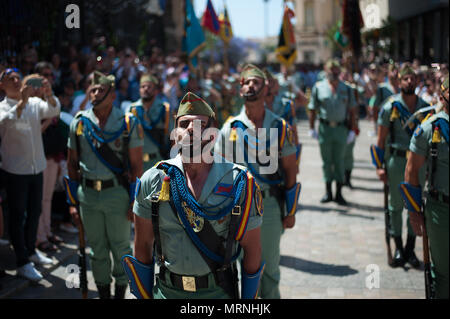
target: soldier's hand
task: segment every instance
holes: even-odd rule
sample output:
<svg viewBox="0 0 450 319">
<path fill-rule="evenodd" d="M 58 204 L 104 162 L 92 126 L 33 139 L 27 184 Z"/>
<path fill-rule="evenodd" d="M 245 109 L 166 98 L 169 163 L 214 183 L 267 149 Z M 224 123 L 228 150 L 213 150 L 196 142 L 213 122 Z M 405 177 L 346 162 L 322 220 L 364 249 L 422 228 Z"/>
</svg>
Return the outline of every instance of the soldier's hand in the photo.
<svg viewBox="0 0 450 319">
<path fill-rule="evenodd" d="M 387 179 L 386 170 L 384 169 L 376 169 L 376 172 L 379 178 L 383 183 L 387 184 Z"/>
<path fill-rule="evenodd" d="M 420 237 L 421 236 L 423 236 L 424 228 L 425 227 L 423 215 L 418 213 L 409 211 L 408 213 L 409 215 L 409 220 L 415 234 Z"/>
<path fill-rule="evenodd" d="M 294 227 L 295 223 L 295 214 L 294 216 L 290 216 L 284 217 L 282 222 L 284 230 L 285 229 L 290 229 Z"/>
<path fill-rule="evenodd" d="M 79 227 L 80 223 L 80 216 L 78 210 L 75 206 L 72 206 L 69 208 L 69 212 L 75 225 L 75 226 Z"/>
</svg>

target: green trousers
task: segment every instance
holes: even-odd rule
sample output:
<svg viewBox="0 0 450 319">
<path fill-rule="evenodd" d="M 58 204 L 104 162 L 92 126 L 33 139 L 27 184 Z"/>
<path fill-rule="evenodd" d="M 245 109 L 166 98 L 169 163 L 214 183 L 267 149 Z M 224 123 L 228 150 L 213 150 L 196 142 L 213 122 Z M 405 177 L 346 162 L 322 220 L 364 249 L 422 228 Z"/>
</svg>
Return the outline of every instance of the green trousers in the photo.
<svg viewBox="0 0 450 319">
<path fill-rule="evenodd" d="M 390 156 L 387 162 L 387 168 L 389 191 L 389 209 L 391 224 L 390 234 L 395 237 L 402 237 L 403 212 L 404 204 L 398 187 L 400 183 L 404 181 L 404 174 L 407 161 L 405 157 L 394 156 Z M 409 215 L 407 213 L 407 223 L 408 235 L 415 236 L 415 234 L 410 223 L 409 219 Z"/>
<path fill-rule="evenodd" d="M 321 155 L 323 162 L 323 167 L 322 165 L 324 180 L 326 182 L 331 182 L 334 180 L 339 183 L 344 183 L 345 179 L 345 172 L 344 163 L 346 148 L 346 142 L 348 133 L 348 129 L 343 125 L 333 128 L 320 122 L 319 129 L 319 143 Z"/>
<path fill-rule="evenodd" d="M 449 205 L 444 203 L 439 202 L 429 198 L 428 197 L 425 209 L 426 227 L 429 240 L 431 258 L 433 266 L 434 282 L 436 294 L 436 298 L 443 299 L 449 299 Z"/>
<path fill-rule="evenodd" d="M 166 274 L 165 283 L 156 276 L 156 280 L 155 285 L 153 289 L 153 298 L 156 299 L 230 299 L 230 298 L 221 287 L 217 286 L 214 279 L 214 275 L 211 273 L 208 278 L 208 288 L 200 289 L 194 292 L 185 291 L 180 289 L 173 286 L 170 278 L 169 271 Z"/>
<path fill-rule="evenodd" d="M 344 170 L 346 171 L 350 171 L 353 169 L 354 163 L 354 154 L 353 156 L 354 151 L 355 141 L 349 144 L 346 144 L 346 146 L 344 158 Z"/>
<path fill-rule="evenodd" d="M 266 197 L 263 199 L 264 211 L 263 220 L 261 228 L 262 261 L 266 262 L 260 284 L 260 289 L 258 295 L 263 299 L 280 299 L 280 292 L 279 288 L 280 276 L 280 245 L 281 237 L 284 231 L 282 224 L 281 213 L 278 203 L 274 197 Z"/>
<path fill-rule="evenodd" d="M 80 203 L 80 210 L 81 216 L 84 226 L 88 244 L 91 248 L 90 263 L 96 285 L 109 285 L 114 277 L 117 285 L 128 285 L 128 280 L 120 261 L 122 256 L 128 254 L 132 253 L 130 244 L 131 234 L 131 224 L 127 219 L 127 212 L 129 205 L 129 196 L 122 186 L 117 186 L 103 190 L 99 192 L 93 189 L 80 186 L 78 189 L 78 196 Z M 111 266 L 110 252 L 112 255 L 113 262 Z"/>
</svg>

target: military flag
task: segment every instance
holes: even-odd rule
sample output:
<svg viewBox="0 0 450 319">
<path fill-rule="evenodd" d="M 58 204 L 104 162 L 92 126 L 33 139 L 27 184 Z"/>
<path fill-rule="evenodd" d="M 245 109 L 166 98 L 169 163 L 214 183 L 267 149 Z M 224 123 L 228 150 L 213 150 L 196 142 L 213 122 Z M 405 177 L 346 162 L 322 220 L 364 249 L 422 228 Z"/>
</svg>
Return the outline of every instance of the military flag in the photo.
<svg viewBox="0 0 450 319">
<path fill-rule="evenodd" d="M 206 8 L 202 18 L 202 22 L 201 24 L 203 28 L 207 30 L 216 35 L 218 35 L 220 30 L 220 24 L 211 0 L 208 0 Z"/>
<path fill-rule="evenodd" d="M 183 52 L 186 52 L 191 63 L 193 67 L 197 67 L 197 55 L 201 50 L 205 48 L 206 44 L 205 37 L 201 26 L 195 14 L 195 12 L 191 2 L 191 0 L 185 0 L 186 7 L 185 8 L 185 14 L 184 34 L 182 46 L 183 46 Z"/>
<path fill-rule="evenodd" d="M 225 7 L 223 12 L 219 15 L 220 30 L 219 35 L 220 37 L 226 45 L 228 45 L 233 37 L 233 33 L 231 25 L 228 14 L 227 8 Z"/>
<path fill-rule="evenodd" d="M 281 63 L 287 67 L 291 66 L 295 62 L 297 55 L 296 45 L 295 38 L 294 30 L 290 20 L 295 16 L 294 12 L 286 5 L 285 7 L 282 24 L 279 36 L 278 46 L 276 50 L 276 57 Z"/>
</svg>

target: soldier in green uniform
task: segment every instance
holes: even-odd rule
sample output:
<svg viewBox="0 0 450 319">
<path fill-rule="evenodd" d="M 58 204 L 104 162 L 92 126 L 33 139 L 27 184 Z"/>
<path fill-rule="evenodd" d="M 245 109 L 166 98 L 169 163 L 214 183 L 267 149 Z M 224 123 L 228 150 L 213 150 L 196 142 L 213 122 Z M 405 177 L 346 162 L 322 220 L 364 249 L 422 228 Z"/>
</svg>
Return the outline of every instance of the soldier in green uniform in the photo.
<svg viewBox="0 0 450 319">
<path fill-rule="evenodd" d="M 344 158 L 347 142 L 352 142 L 355 138 L 357 129 L 356 120 L 357 106 L 352 88 L 339 79 L 341 70 L 339 61 L 332 59 L 327 62 L 325 68 L 327 74 L 327 78 L 315 84 L 312 90 L 310 101 L 308 107 L 310 128 L 309 135 L 314 138 L 318 138 L 323 164 L 323 177 L 326 184 L 326 195 L 321 199 L 321 203 L 326 203 L 333 200 L 332 191 L 332 181 L 336 180 L 336 192 L 334 200 L 341 205 L 348 205 L 342 195 L 341 190 L 345 180 Z M 315 121 L 317 114 L 320 122 L 318 135 L 315 129 Z M 349 130 L 346 119 L 348 113 L 349 114 L 351 131 Z"/>
<path fill-rule="evenodd" d="M 398 65 L 394 63 L 390 63 L 388 67 L 388 82 L 380 83 L 377 87 L 376 93 L 374 97 L 372 108 L 372 112 L 375 125 L 375 132 L 377 132 L 377 124 L 379 111 L 382 106 L 387 99 L 394 94 L 398 94 L 400 90 L 399 86 Z"/>
<path fill-rule="evenodd" d="M 208 104 L 193 93 L 188 92 L 181 102 L 176 119 L 177 143 L 180 152 L 174 158 L 159 163 L 145 173 L 138 183 L 134 208 L 136 228 L 135 245 L 135 257 L 124 256 L 123 263 L 130 279 L 131 290 L 138 298 L 173 299 L 217 299 L 238 297 L 236 262 L 242 247 L 243 251 L 242 287 L 241 292 L 242 298 L 255 298 L 263 266 L 261 260 L 260 231 L 263 211 L 261 192 L 253 176 L 243 167 L 213 156 L 211 151 L 218 133 L 216 126 L 216 115 Z M 154 285 L 154 262 L 159 264 L 160 269 Z"/>
<path fill-rule="evenodd" d="M 344 159 L 345 181 L 343 185 L 353 189 L 351 182 L 351 176 L 354 165 L 354 149 L 356 142 L 356 138 L 352 139 L 354 140 L 349 140 L 346 146 Z M 354 95 L 355 95 L 355 100 L 358 105 L 365 104 L 362 102 L 363 96 L 362 88 L 353 83 L 353 78 L 350 72 L 346 72 L 348 77 L 345 81 L 345 84 L 351 87 Z M 347 124 L 350 131 L 351 129 L 351 111 L 347 113 Z M 357 128 L 354 135 L 358 136 L 360 132 L 359 129 L 359 118 L 357 115 L 356 118 Z"/>
<path fill-rule="evenodd" d="M 373 151 L 372 154 L 376 154 L 380 162 L 374 161 L 377 169 L 376 171 L 380 180 L 389 185 L 389 209 L 391 225 L 390 233 L 394 239 L 396 247 L 391 267 L 396 267 L 403 266 L 407 261 L 414 267 L 419 267 L 420 264 L 414 252 L 415 243 L 416 237 L 408 219 L 407 223 L 408 235 L 405 248 L 403 250 L 402 237 L 402 221 L 403 204 L 400 193 L 397 186 L 403 181 L 408 150 L 410 141 L 414 128 L 415 122 L 410 121 L 412 115 L 428 104 L 415 94 L 417 79 L 416 73 L 409 63 L 405 63 L 399 72 L 401 93 L 391 96 L 383 105 L 378 118 L 378 125 L 377 144 L 372 147 Z M 383 168 L 383 160 L 386 164 Z"/>
<path fill-rule="evenodd" d="M 268 81 L 268 91 L 267 95 L 265 99 L 266 107 L 275 114 L 286 120 L 292 129 L 296 147 L 297 149 L 296 155 L 297 157 L 297 166 L 300 165 L 300 158 L 302 146 L 300 142 L 299 142 L 297 126 L 297 120 L 295 107 L 293 99 L 287 97 L 286 95 L 282 97 L 279 94 L 279 90 L 280 86 L 277 79 L 265 68 L 264 72 Z"/>
<path fill-rule="evenodd" d="M 263 201 L 265 212 L 261 228 L 262 258 L 267 263 L 262 277 L 260 296 L 265 299 L 273 299 L 280 298 L 279 284 L 280 278 L 280 242 L 284 229 L 291 228 L 295 225 L 295 216 L 301 185 L 295 181 L 299 170 L 296 164 L 296 150 L 293 130 L 285 120 L 279 117 L 265 107 L 265 98 L 268 91 L 265 73 L 254 65 L 247 65 L 241 73 L 241 87 L 240 94 L 246 101 L 240 114 L 228 120 L 223 127 L 215 147 L 215 152 L 236 163 L 246 166 L 261 186 Z"/>
<path fill-rule="evenodd" d="M 127 279 L 120 262 L 122 256 L 131 251 L 130 242 L 130 233 L 132 216 L 132 203 L 130 199 L 134 199 L 135 183 L 130 182 L 142 175 L 142 153 L 143 139 L 139 138 L 136 126 L 137 121 L 134 117 L 125 116 L 121 110 L 112 106 L 115 98 L 114 87 L 114 76 L 106 76 L 97 71 L 94 76 L 90 99 L 93 105 L 92 109 L 79 112 L 71 123 L 68 144 L 68 168 L 69 178 L 65 180 L 68 199 L 71 205 L 70 212 L 75 222 L 79 224 L 80 212 L 85 229 L 88 243 L 92 250 L 90 258 L 94 278 L 101 299 L 110 299 L 110 285 L 114 276 L 115 282 L 115 298 L 123 298 L 127 287 Z M 113 265 L 111 265 L 110 253 L 112 253 Z"/>
<path fill-rule="evenodd" d="M 170 105 L 157 99 L 157 90 L 158 82 L 157 78 L 149 74 L 143 74 L 140 80 L 140 93 L 141 99 L 135 103 L 131 104 L 127 111 L 132 113 L 138 120 L 138 134 L 144 139 L 143 156 L 143 166 L 144 172 L 152 167 L 158 162 L 169 157 L 170 139 L 170 133 L 173 128 L 173 117 L 170 110 Z"/>
<path fill-rule="evenodd" d="M 411 152 L 406 165 L 405 181 L 400 188 L 404 196 L 404 191 L 411 193 L 412 202 L 405 197 L 405 205 L 409 212 L 410 222 L 416 235 L 422 236 L 425 226 L 429 240 L 435 285 L 435 298 L 449 299 L 449 80 L 448 75 L 441 87 L 441 99 L 443 103 L 444 109 L 424 122 L 416 129 L 409 146 Z M 419 171 L 425 165 L 428 175 L 425 210 L 425 222 L 421 213 L 422 189 L 419 180 Z"/>
</svg>

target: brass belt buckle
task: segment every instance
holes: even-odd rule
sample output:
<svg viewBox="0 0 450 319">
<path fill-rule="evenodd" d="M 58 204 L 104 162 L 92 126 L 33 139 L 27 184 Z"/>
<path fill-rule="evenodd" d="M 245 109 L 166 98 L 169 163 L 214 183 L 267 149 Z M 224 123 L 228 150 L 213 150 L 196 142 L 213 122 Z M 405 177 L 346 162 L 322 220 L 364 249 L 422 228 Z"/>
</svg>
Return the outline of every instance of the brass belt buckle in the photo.
<svg viewBox="0 0 450 319">
<path fill-rule="evenodd" d="M 102 190 L 102 182 L 101 180 L 97 180 L 95 181 L 94 182 L 94 189 L 99 192 Z"/>
<path fill-rule="evenodd" d="M 337 122 L 333 121 L 329 121 L 329 125 L 332 129 L 333 128 L 337 127 Z"/>
<path fill-rule="evenodd" d="M 143 156 L 143 162 L 149 162 L 150 160 L 150 155 L 148 153 L 144 153 Z"/>
<path fill-rule="evenodd" d="M 186 291 L 192 292 L 196 292 L 196 290 L 195 277 L 182 276 L 183 289 Z"/>
</svg>

